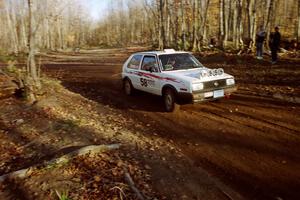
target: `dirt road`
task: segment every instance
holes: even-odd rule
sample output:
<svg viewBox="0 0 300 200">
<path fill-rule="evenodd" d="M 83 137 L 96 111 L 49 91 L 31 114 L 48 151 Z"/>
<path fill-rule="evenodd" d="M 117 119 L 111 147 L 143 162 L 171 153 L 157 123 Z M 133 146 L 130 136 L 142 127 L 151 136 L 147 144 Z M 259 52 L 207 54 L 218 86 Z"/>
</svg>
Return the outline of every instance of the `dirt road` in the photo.
<svg viewBox="0 0 300 200">
<path fill-rule="evenodd" d="M 203 169 L 213 177 L 221 181 L 235 190 L 247 199 L 300 199 L 300 104 L 295 103 L 300 96 L 299 88 L 300 82 L 300 61 L 294 60 L 286 60 L 272 66 L 265 61 L 260 62 L 248 57 L 225 56 L 215 55 L 203 57 L 200 61 L 210 67 L 222 67 L 228 72 L 236 76 L 239 86 L 239 90 L 231 99 L 194 105 L 183 105 L 177 113 L 163 113 L 161 98 L 142 93 L 132 97 L 127 97 L 122 93 L 120 75 L 122 64 L 130 54 L 139 49 L 129 48 L 123 49 L 91 50 L 78 53 L 53 53 L 43 56 L 43 70 L 50 76 L 60 79 L 65 87 L 86 97 L 102 104 L 108 105 L 122 112 L 129 117 L 145 123 L 154 128 L 159 137 L 175 144 L 192 162 L 194 169 Z"/>
</svg>

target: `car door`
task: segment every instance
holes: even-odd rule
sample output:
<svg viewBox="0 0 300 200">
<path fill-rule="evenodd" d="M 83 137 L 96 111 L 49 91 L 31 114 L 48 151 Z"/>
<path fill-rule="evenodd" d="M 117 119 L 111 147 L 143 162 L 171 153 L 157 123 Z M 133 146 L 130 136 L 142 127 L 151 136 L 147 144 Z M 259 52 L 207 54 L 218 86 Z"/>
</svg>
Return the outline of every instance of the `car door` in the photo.
<svg viewBox="0 0 300 200">
<path fill-rule="evenodd" d="M 145 55 L 141 64 L 140 73 L 141 77 L 140 78 L 140 82 L 141 90 L 155 94 L 159 94 L 159 89 L 161 80 L 160 73 L 158 66 L 158 64 L 157 59 L 155 55 Z"/>
<path fill-rule="evenodd" d="M 140 77 L 139 70 L 141 61 L 143 57 L 143 55 L 139 54 L 138 55 L 134 55 L 128 63 L 126 68 L 126 72 L 132 84 L 135 89 L 141 89 L 140 82 Z"/>
</svg>

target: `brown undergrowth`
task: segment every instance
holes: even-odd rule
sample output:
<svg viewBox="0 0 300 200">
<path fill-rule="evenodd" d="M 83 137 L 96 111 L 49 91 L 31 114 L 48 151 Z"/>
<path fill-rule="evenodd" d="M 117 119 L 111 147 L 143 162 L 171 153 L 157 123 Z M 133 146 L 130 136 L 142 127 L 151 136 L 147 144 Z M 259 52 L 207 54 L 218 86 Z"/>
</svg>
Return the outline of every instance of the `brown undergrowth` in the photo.
<svg viewBox="0 0 300 200">
<path fill-rule="evenodd" d="M 62 87 L 58 81 L 45 78 L 42 82 L 44 86 L 36 103 L 29 105 L 22 101 L 12 97 L 1 101 L 0 108 L 0 176 L 8 173 L 39 164 L 62 155 L 80 147 L 95 144 L 123 143 L 123 148 L 94 156 L 84 156 L 76 157 L 69 162 L 58 166 L 54 165 L 41 168 L 34 168 L 34 172 L 26 179 L 7 180 L 0 186 L 0 199 L 57 199 L 60 193 L 71 199 L 136 199 L 135 194 L 127 184 L 124 178 L 125 171 L 129 172 L 139 189 L 145 196 L 153 198 L 159 196 L 153 191 L 149 171 L 150 167 L 135 159 L 130 152 L 140 146 L 145 150 L 151 144 L 146 140 L 139 142 L 136 134 L 130 134 L 130 130 L 125 129 L 123 124 L 134 123 L 126 119 L 108 107 L 101 106 L 77 94 L 71 92 Z"/>
</svg>

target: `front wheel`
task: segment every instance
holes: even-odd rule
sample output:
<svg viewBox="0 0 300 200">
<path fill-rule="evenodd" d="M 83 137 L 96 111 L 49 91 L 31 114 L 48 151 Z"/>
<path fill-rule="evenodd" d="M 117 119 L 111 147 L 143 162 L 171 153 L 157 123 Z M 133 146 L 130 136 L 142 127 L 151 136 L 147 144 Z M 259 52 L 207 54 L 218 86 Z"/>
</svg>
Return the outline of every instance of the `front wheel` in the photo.
<svg viewBox="0 0 300 200">
<path fill-rule="evenodd" d="M 163 95 L 163 98 L 165 109 L 167 112 L 173 112 L 178 105 L 176 104 L 176 100 L 174 91 L 173 90 L 168 88 L 169 89 L 166 89 Z"/>
</svg>

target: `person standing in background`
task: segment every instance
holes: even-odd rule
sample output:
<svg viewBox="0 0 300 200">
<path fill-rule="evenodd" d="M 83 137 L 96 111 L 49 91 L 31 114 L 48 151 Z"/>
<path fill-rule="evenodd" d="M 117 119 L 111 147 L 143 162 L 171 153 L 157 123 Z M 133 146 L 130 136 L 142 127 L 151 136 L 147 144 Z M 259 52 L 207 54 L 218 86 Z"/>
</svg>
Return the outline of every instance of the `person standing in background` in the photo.
<svg viewBox="0 0 300 200">
<path fill-rule="evenodd" d="M 259 60 L 263 59 L 263 46 L 265 39 L 266 32 L 265 31 L 263 27 L 261 25 L 260 30 L 256 35 L 256 51 L 257 59 L 261 59 Z"/>
<path fill-rule="evenodd" d="M 281 35 L 279 31 L 279 27 L 277 25 L 275 28 L 275 32 L 270 33 L 269 46 L 271 50 L 272 60 L 272 64 L 276 64 L 277 60 L 278 60 L 278 56 L 277 53 L 279 49 L 281 37 Z"/>
</svg>

